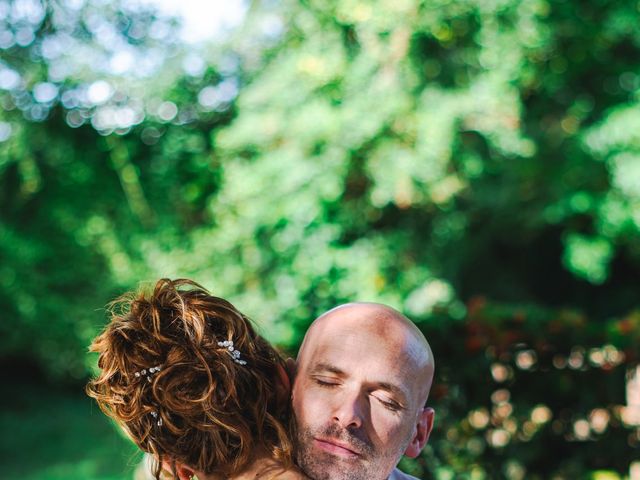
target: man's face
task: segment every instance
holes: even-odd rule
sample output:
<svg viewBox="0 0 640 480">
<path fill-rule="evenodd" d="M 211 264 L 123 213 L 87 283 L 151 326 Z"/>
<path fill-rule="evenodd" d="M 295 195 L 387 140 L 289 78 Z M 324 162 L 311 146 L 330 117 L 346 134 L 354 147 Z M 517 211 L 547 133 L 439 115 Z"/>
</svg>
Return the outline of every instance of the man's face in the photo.
<svg viewBox="0 0 640 480">
<path fill-rule="evenodd" d="M 299 358 L 298 371 L 293 391 L 293 404 L 298 430 L 298 462 L 304 471 L 315 480 L 360 479 L 386 479 L 416 435 L 417 425 L 424 411 L 421 404 L 421 389 L 415 386 L 423 380 L 409 336 L 393 329 L 361 329 L 342 322 L 316 328 L 311 342 L 304 347 L 306 353 Z"/>
</svg>

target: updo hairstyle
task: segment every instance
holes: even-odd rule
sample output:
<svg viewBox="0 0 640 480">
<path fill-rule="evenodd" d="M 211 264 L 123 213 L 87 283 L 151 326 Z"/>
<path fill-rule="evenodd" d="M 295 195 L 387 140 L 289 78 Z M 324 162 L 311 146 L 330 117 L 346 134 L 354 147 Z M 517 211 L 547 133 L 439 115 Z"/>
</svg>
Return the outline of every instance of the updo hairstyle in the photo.
<svg viewBox="0 0 640 480">
<path fill-rule="evenodd" d="M 256 333 L 249 320 L 228 301 L 210 295 L 204 288 L 192 281 L 160 279 L 150 295 L 143 292 L 126 294 L 110 304 L 110 323 L 91 345 L 90 350 L 99 353 L 99 375 L 87 384 L 87 393 L 97 401 L 101 409 L 118 423 L 139 448 L 154 455 L 158 461 L 153 475 L 159 479 L 162 461 L 170 461 L 176 477 L 175 463 L 180 462 L 204 473 L 232 477 L 250 464 L 254 452 L 263 449 L 286 468 L 291 466 L 292 447 L 288 430 L 289 401 L 278 394 L 279 367 L 284 367 L 283 359 L 268 342 Z"/>
</svg>

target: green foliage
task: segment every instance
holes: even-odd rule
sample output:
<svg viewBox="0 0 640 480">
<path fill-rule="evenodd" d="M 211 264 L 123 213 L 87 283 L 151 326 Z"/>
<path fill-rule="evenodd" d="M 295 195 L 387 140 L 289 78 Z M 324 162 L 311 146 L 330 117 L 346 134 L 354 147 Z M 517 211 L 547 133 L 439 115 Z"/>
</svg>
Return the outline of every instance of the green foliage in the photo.
<svg viewBox="0 0 640 480">
<path fill-rule="evenodd" d="M 137 448 L 125 438 L 123 434 L 115 429 L 90 398 L 79 395 L 81 388 L 65 389 L 49 383 L 45 380 L 35 383 L 33 378 L 18 378 L 13 376 L 16 372 L 15 367 L 7 379 L 6 371 L 3 375 L 3 384 L 11 386 L 11 395 L 1 400 L 0 426 L 5 433 L 0 440 L 0 460 L 3 466 L 5 478 L 28 480 L 63 480 L 68 479 L 111 480 L 130 478 L 141 457 Z"/>
<path fill-rule="evenodd" d="M 426 454 L 406 469 L 429 478 L 578 478 L 625 474 L 638 443 L 637 429 L 623 419 L 625 369 L 637 363 L 640 329 L 636 279 L 640 265 L 640 143 L 637 2 L 497 1 L 430 1 L 254 2 L 242 27 L 221 44 L 188 48 L 175 40 L 177 24 L 150 11 L 113 2 L 79 6 L 57 1 L 23 15 L 13 1 L 0 0 L 0 22 L 0 295 L 0 353 L 37 359 L 52 376 L 83 378 L 94 361 L 83 353 L 103 322 L 102 306 L 117 294 L 160 276 L 193 278 L 233 301 L 257 321 L 271 340 L 293 352 L 312 318 L 338 303 L 356 299 L 382 301 L 408 313 L 431 339 L 440 367 L 433 397 L 438 413 L 437 428 Z"/>
</svg>

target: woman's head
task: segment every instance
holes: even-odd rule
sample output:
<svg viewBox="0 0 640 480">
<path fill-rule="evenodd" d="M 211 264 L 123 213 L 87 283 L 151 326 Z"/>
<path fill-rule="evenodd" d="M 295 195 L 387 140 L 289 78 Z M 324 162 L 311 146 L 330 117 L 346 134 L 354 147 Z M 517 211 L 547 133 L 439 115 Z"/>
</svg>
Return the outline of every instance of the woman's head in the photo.
<svg viewBox="0 0 640 480">
<path fill-rule="evenodd" d="M 200 472 L 232 476 L 247 466 L 257 450 L 264 449 L 287 467 L 291 460 L 291 445 L 286 427 L 288 402 L 278 394 L 283 361 L 276 351 L 255 332 L 247 318 L 226 300 L 209 295 L 203 288 L 190 280 L 158 280 L 152 293 L 127 294 L 113 302 L 110 309 L 111 322 L 91 345 L 91 351 L 99 353 L 99 376 L 88 384 L 86 392 L 97 401 L 104 412 L 116 420 L 141 449 L 155 455 L 160 461 L 182 463 Z"/>
</svg>

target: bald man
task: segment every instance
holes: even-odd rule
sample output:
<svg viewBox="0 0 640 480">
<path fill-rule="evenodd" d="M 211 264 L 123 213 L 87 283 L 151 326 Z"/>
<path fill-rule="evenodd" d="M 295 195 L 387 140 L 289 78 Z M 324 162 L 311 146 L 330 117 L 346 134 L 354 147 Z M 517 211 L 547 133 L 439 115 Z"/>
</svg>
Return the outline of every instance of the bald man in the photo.
<svg viewBox="0 0 640 480">
<path fill-rule="evenodd" d="M 415 458 L 425 445 L 433 426 L 434 410 L 425 406 L 433 378 L 434 359 L 426 339 L 412 322 L 390 307 L 372 303 L 354 303 L 337 307 L 315 320 L 308 331 L 298 354 L 297 371 L 292 394 L 293 408 L 298 429 L 297 439 L 298 447 L 297 463 L 313 480 L 395 480 L 412 478 L 395 468 L 402 455 Z"/>
</svg>

